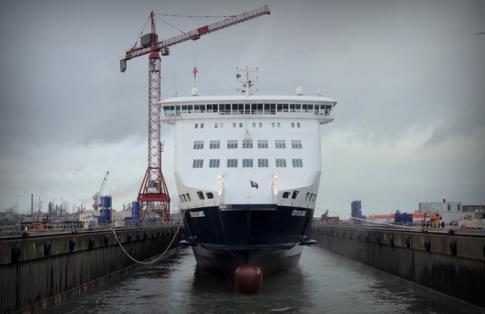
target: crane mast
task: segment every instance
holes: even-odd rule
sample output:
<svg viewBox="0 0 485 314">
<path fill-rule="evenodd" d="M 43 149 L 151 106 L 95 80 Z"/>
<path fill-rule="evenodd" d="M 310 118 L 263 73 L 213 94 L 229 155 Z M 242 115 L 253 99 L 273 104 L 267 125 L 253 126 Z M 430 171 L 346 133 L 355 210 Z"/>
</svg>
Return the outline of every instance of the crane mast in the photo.
<svg viewBox="0 0 485 314">
<path fill-rule="evenodd" d="M 148 166 L 138 193 L 138 199 L 146 208 L 149 203 L 158 203 L 163 216 L 164 221 L 170 221 L 170 198 L 166 183 L 161 169 L 162 161 L 161 157 L 163 148 L 161 142 L 161 108 L 159 102 L 161 98 L 161 56 L 169 56 L 169 47 L 190 40 L 197 40 L 203 35 L 220 30 L 225 28 L 263 15 L 270 14 L 269 7 L 266 5 L 261 7 L 238 15 L 232 16 L 215 23 L 203 26 L 185 33 L 164 40 L 158 41 L 154 20 L 155 14 L 152 10 L 150 14 L 150 33 L 143 35 L 140 41 L 140 45 L 132 48 L 125 52 L 125 56 L 120 59 L 120 68 L 121 72 L 125 72 L 127 68 L 127 61 L 140 56 L 148 54 Z"/>
</svg>

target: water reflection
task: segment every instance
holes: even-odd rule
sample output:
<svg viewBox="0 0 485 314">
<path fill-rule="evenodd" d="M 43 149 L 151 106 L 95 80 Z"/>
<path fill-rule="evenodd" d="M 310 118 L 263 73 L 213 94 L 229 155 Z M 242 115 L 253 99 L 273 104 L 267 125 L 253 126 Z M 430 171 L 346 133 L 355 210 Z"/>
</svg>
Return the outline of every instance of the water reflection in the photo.
<svg viewBox="0 0 485 314">
<path fill-rule="evenodd" d="M 190 250 L 184 250 L 156 265 L 138 268 L 132 275 L 108 287 L 90 292 L 67 303 L 49 310 L 53 313 L 218 313 L 402 313 L 473 313 L 475 308 L 446 299 L 437 301 L 434 295 L 416 285 L 317 248 L 306 248 L 300 262 L 300 266 L 285 272 L 264 278 L 263 288 L 258 295 L 241 295 L 236 292 L 232 278 L 196 269 L 195 260 Z"/>
</svg>

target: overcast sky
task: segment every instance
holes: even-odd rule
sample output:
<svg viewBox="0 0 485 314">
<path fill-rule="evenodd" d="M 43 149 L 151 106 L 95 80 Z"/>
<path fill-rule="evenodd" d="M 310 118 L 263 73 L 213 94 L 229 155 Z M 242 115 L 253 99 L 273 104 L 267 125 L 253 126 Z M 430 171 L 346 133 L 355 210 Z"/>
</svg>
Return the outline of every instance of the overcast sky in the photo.
<svg viewBox="0 0 485 314">
<path fill-rule="evenodd" d="M 297 86 L 303 86 L 306 94 L 316 94 L 317 90 L 338 101 L 333 123 L 322 126 L 322 177 L 316 210 L 328 209 L 345 217 L 349 215 L 351 200 L 362 199 L 364 213 L 385 213 L 397 209 L 413 211 L 419 201 L 437 201 L 444 198 L 465 203 L 485 203 L 485 35 L 473 35 L 485 30 L 485 1 L 425 0 L 266 1 L 0 1 L 0 209 L 14 206 L 19 195 L 21 209 L 30 208 L 30 193 L 40 196 L 45 205 L 50 200 L 67 200 L 72 204 L 90 206 L 90 199 L 97 190 L 106 170 L 112 172 L 105 191 L 112 194 L 116 207 L 135 199 L 146 167 L 147 95 L 147 61 L 145 57 L 129 61 L 127 73 L 119 73 L 118 57 L 135 42 L 150 10 L 165 13 L 209 15 L 236 14 L 266 4 L 270 4 L 271 14 L 203 37 L 197 44 L 199 76 L 200 95 L 233 94 L 238 85 L 235 79 L 235 66 L 259 66 L 258 90 L 262 94 L 293 94 Z M 172 47 L 170 56 L 162 60 L 163 97 L 189 94 L 192 86 L 193 42 Z M 173 175 L 173 129 L 163 125 L 162 130 L 165 142 L 164 169 L 171 194 L 175 194 Z M 180 19 L 165 17 L 166 21 L 185 31 L 219 19 Z M 158 20 L 159 38 L 167 38 L 178 33 Z"/>
</svg>

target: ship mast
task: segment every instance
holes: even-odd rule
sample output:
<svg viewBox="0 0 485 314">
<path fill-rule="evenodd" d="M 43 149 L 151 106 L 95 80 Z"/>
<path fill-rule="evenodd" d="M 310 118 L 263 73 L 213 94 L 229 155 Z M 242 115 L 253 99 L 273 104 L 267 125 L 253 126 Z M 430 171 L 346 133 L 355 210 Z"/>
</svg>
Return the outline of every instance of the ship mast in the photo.
<svg viewBox="0 0 485 314">
<path fill-rule="evenodd" d="M 241 69 L 238 67 L 236 67 L 237 72 L 236 75 L 236 79 L 240 80 L 240 82 L 242 86 L 240 89 L 236 89 L 242 94 L 247 96 L 252 95 L 252 91 L 251 89 L 254 85 L 255 82 L 257 82 L 258 78 L 256 75 L 254 79 L 250 78 L 251 73 L 257 73 L 258 71 L 258 67 L 251 69 L 247 66 L 246 67 L 246 68 Z"/>
</svg>

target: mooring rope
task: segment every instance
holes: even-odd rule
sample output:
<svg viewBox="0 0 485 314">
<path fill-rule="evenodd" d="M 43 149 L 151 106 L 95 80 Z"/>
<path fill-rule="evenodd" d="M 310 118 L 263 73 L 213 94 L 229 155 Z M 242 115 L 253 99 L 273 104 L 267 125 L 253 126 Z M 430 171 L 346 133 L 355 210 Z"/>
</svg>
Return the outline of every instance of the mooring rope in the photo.
<svg viewBox="0 0 485 314">
<path fill-rule="evenodd" d="M 133 262 L 144 265 L 150 265 L 155 263 L 159 261 L 168 251 L 177 237 L 180 230 L 182 224 L 182 220 L 180 220 L 179 224 L 175 233 L 171 241 L 165 250 L 157 257 L 156 258 L 149 261 L 142 261 L 138 260 L 128 253 L 127 251 L 122 244 L 117 235 L 115 230 L 112 227 L 111 230 L 118 244 L 126 256 L 132 260 Z"/>
</svg>

